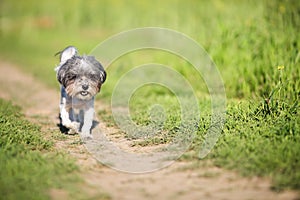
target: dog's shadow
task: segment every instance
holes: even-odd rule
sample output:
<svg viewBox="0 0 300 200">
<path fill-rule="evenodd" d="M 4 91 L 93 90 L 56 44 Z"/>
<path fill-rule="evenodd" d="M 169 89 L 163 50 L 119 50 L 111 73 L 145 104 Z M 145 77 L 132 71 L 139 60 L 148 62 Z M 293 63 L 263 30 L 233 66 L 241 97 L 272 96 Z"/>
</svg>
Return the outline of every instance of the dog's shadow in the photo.
<svg viewBox="0 0 300 200">
<path fill-rule="evenodd" d="M 70 135 L 70 129 L 66 127 L 63 125 L 62 124 L 62 120 L 60 116 L 61 115 L 58 115 L 59 123 L 57 123 L 57 126 L 62 134 Z M 91 129 L 91 134 L 92 132 L 92 131 L 99 123 L 98 121 L 94 120 L 93 121 Z M 81 130 L 82 125 L 81 123 L 80 128 Z"/>
</svg>

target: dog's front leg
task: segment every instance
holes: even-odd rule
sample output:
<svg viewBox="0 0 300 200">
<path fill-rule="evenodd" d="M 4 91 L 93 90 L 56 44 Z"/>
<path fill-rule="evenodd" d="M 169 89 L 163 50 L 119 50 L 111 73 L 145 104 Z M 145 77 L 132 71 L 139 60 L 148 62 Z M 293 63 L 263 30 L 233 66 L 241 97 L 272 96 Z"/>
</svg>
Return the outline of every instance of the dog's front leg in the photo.
<svg viewBox="0 0 300 200">
<path fill-rule="evenodd" d="M 60 103 L 60 116 L 62 125 L 68 128 L 71 128 L 72 124 L 72 123 L 69 117 L 70 116 L 69 112 L 66 108 L 66 106 L 63 102 L 61 105 Z"/>
<path fill-rule="evenodd" d="M 79 123 L 75 121 L 72 120 L 70 116 L 74 115 L 73 114 L 71 110 L 73 109 L 69 108 L 68 110 L 67 105 L 66 98 L 62 98 L 62 100 L 60 106 L 60 112 L 61 124 L 67 128 L 69 128 L 69 134 L 73 134 L 77 132 L 78 132 L 79 127 Z"/>
<path fill-rule="evenodd" d="M 91 131 L 93 121 L 94 113 L 94 108 L 92 107 L 84 111 L 83 122 L 82 128 L 81 130 L 81 134 L 80 134 L 83 139 L 85 139 L 92 138 Z"/>
</svg>

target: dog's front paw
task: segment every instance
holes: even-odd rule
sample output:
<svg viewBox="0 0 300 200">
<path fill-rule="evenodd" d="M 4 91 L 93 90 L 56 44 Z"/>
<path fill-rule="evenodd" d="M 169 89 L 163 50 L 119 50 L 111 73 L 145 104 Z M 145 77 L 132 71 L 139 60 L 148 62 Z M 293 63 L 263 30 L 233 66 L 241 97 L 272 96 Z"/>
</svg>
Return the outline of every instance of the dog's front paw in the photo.
<svg viewBox="0 0 300 200">
<path fill-rule="evenodd" d="M 74 131 L 79 132 L 80 124 L 81 123 L 77 122 L 73 121 L 71 125 L 71 129 L 76 130 Z"/>
<path fill-rule="evenodd" d="M 72 123 L 71 121 L 69 125 L 68 123 L 68 127 L 69 129 L 68 134 L 73 135 L 79 133 L 80 123 L 73 121 Z"/>
<path fill-rule="evenodd" d="M 62 123 L 63 126 L 69 129 L 73 128 L 72 127 L 72 122 L 69 120 L 63 120 Z"/>
<path fill-rule="evenodd" d="M 88 140 L 93 139 L 93 137 L 90 133 L 90 131 L 83 131 L 79 133 L 83 141 L 84 140 Z"/>
</svg>

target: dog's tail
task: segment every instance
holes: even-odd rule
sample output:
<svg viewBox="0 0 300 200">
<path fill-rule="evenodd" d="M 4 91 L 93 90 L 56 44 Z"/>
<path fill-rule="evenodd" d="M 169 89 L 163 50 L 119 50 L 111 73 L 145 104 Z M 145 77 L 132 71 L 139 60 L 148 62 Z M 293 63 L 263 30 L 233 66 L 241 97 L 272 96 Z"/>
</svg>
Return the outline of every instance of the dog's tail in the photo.
<svg viewBox="0 0 300 200">
<path fill-rule="evenodd" d="M 59 71 L 58 70 L 66 61 L 75 56 L 78 54 L 78 51 L 76 47 L 72 46 L 69 46 L 67 47 L 63 50 L 56 53 L 55 56 L 60 55 L 60 63 L 55 69 L 55 71 Z"/>
</svg>

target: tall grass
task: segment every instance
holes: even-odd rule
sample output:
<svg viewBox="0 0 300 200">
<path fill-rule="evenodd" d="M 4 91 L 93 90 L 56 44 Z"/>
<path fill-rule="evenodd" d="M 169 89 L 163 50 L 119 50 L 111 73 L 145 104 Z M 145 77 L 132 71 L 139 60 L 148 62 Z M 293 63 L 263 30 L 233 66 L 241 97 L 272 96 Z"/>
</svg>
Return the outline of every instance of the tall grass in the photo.
<svg viewBox="0 0 300 200">
<path fill-rule="evenodd" d="M 63 3 L 59 1 L 50 1 L 52 2 L 29 0 L 31 1 L 1 1 L 1 35 L 2 57 L 13 59 L 23 64 L 25 68 L 34 72 L 42 68 L 37 76 L 43 79 L 49 75 L 57 61 L 52 55 L 65 46 L 71 44 L 78 46 L 82 53 L 87 53 L 99 43 L 111 35 L 126 30 L 139 27 L 154 26 L 170 28 L 185 33 L 200 43 L 212 57 L 219 69 L 225 82 L 227 95 L 234 98 L 248 98 L 266 96 L 274 87 L 276 67 L 280 65 L 285 65 L 285 80 L 292 82 L 285 93 L 289 99 L 297 99 L 299 95 L 292 95 L 299 85 L 299 39 L 299 2 L 295 0 L 285 1 L 262 1 L 258 2 L 238 1 L 233 0 L 225 2 L 219 0 L 209 1 L 150 1 L 94 1 L 68 0 Z M 55 79 L 45 79 L 51 85 L 55 85 Z"/>
</svg>

